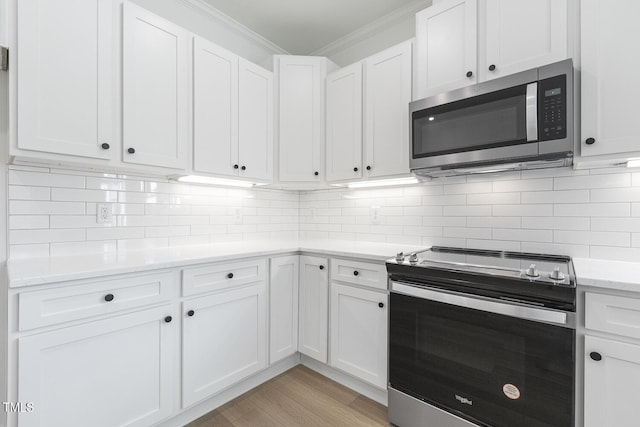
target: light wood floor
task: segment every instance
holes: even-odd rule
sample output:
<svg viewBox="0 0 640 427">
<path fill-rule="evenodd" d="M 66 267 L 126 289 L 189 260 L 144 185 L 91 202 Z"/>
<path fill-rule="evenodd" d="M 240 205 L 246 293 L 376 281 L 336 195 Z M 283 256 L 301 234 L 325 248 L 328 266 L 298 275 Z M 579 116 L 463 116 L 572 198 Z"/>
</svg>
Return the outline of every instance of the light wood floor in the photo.
<svg viewBox="0 0 640 427">
<path fill-rule="evenodd" d="M 301 365 L 291 369 L 191 423 L 186 427 L 226 427 L 230 426 L 247 427 L 319 426 L 317 427 L 336 426 L 387 426 L 387 408 Z"/>
</svg>

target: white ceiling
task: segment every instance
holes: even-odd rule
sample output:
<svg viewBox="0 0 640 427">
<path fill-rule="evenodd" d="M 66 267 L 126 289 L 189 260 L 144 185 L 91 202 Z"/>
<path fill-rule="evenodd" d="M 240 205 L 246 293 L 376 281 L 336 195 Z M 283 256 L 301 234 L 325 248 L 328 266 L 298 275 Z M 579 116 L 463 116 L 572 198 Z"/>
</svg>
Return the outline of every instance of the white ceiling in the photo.
<svg viewBox="0 0 640 427">
<path fill-rule="evenodd" d="M 350 33 L 404 6 L 414 3 L 416 0 L 204 0 L 204 1 L 292 54 L 309 54 Z"/>
</svg>

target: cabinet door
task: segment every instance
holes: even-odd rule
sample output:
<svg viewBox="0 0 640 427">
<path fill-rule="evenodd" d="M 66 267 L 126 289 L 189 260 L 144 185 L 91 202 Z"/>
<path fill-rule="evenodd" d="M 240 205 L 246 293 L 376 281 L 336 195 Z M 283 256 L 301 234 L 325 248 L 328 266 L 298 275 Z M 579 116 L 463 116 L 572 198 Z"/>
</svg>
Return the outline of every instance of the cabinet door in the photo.
<svg viewBox="0 0 640 427">
<path fill-rule="evenodd" d="M 582 113 L 581 156 L 588 156 L 636 152 L 640 152 L 640 129 L 637 125 L 637 101 L 640 97 L 640 83 L 636 75 L 640 65 L 640 52 L 636 43 L 640 36 L 640 28 L 637 24 L 637 18 L 640 14 L 640 2 L 630 1 L 615 5 L 601 0 L 582 0 L 581 5 L 581 59 L 582 65 L 581 78 L 582 86 L 581 97 Z M 595 141 L 590 145 L 585 142 L 591 137 Z"/>
<path fill-rule="evenodd" d="M 18 83 L 18 148 L 53 153 L 104 159 L 109 159 L 118 141 L 114 121 L 115 76 L 116 64 L 115 50 L 117 38 L 113 31 L 117 15 L 116 2 L 107 0 L 62 0 L 53 2 L 46 0 L 22 0 L 17 3 L 17 24 L 19 51 L 17 56 Z"/>
<path fill-rule="evenodd" d="M 327 363 L 328 331 L 328 260 L 323 258 L 300 256 L 300 263 L 299 332 L 298 351 L 323 363 Z"/>
<path fill-rule="evenodd" d="M 376 177 L 403 174 L 409 173 L 409 127 L 408 104 L 411 99 L 411 81 L 412 47 L 411 42 L 406 42 L 366 59 L 365 85 L 366 91 L 365 123 L 366 177 Z"/>
<path fill-rule="evenodd" d="M 273 75 L 274 74 L 240 57 L 239 68 L 239 124 L 240 176 L 263 181 L 271 181 L 273 177 Z"/>
<path fill-rule="evenodd" d="M 326 73 L 326 66 L 323 58 L 298 57 L 294 56 L 281 56 L 279 62 L 279 180 L 285 182 L 321 182 L 323 177 L 322 159 L 324 140 L 324 81 Z"/>
<path fill-rule="evenodd" d="M 421 99 L 439 93 L 477 83 L 477 0 L 444 0 L 416 14 L 416 87 L 415 99 Z"/>
<path fill-rule="evenodd" d="M 34 412 L 18 414 L 20 427 L 39 426 L 81 426 L 148 426 L 168 417 L 173 409 L 175 386 L 173 382 L 175 368 L 174 348 L 177 343 L 178 330 L 175 320 L 167 324 L 166 316 L 176 317 L 169 305 L 153 309 L 25 337 L 19 339 L 19 402 L 33 402 Z"/>
<path fill-rule="evenodd" d="M 216 174 L 238 176 L 238 56 L 210 42 L 199 37 L 193 37 L 193 46 L 193 167 L 195 171 Z"/>
<path fill-rule="evenodd" d="M 634 427 L 638 425 L 637 406 L 637 390 L 640 383 L 640 346 L 591 336 L 585 336 L 585 373 L 584 386 L 585 394 L 584 409 L 584 427 Z M 596 353 L 602 357 L 598 362 L 591 357 L 592 353 Z"/>
<path fill-rule="evenodd" d="M 183 407 L 187 407 L 220 391 L 248 376 L 266 367 L 266 317 L 265 283 L 261 282 L 252 285 L 183 302 L 184 319 L 183 324 L 182 372 L 183 390 Z"/>
<path fill-rule="evenodd" d="M 567 58 L 567 0 L 480 0 L 480 33 L 479 77 L 481 81 L 488 80 L 526 70 L 562 60 Z"/>
<path fill-rule="evenodd" d="M 189 79 L 188 72 L 188 59 L 189 35 L 187 31 L 129 2 L 124 2 L 123 10 L 123 162 L 178 169 L 184 169 L 186 161 L 186 145 L 188 141 L 188 117 L 189 113 L 188 98 Z"/>
<path fill-rule="evenodd" d="M 331 353 L 330 364 L 380 388 L 387 388 L 387 297 L 386 293 L 371 291 L 335 283 L 331 284 Z"/>
<path fill-rule="evenodd" d="M 299 256 L 294 256 L 271 258 L 270 282 L 269 286 L 270 290 L 270 343 L 269 362 L 274 363 L 297 352 L 298 346 L 298 293 L 299 271 Z"/>
<path fill-rule="evenodd" d="M 327 75 L 326 83 L 327 113 L 326 123 L 327 181 L 335 181 L 358 178 L 362 177 L 362 63 L 357 63 Z"/>
</svg>

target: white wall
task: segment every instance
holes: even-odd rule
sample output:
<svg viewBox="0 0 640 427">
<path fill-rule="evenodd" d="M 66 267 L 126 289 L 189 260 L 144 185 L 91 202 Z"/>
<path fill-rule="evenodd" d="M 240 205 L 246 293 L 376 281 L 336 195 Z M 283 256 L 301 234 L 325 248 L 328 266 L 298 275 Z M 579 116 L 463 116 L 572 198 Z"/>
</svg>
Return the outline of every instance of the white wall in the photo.
<svg viewBox="0 0 640 427">
<path fill-rule="evenodd" d="M 415 13 L 431 5 L 431 0 L 416 0 L 382 18 L 367 25 L 313 53 L 313 55 L 326 56 L 331 60 L 342 67 L 358 61 L 414 37 L 415 33 Z"/>
<path fill-rule="evenodd" d="M 257 64 L 265 66 L 271 63 L 270 57 L 274 54 L 286 54 L 287 52 L 270 42 L 254 33 L 240 29 L 238 25 L 233 24 L 224 17 L 220 18 L 220 14 L 201 0 L 133 0 L 138 4 L 152 12 L 165 18 Z"/>
</svg>

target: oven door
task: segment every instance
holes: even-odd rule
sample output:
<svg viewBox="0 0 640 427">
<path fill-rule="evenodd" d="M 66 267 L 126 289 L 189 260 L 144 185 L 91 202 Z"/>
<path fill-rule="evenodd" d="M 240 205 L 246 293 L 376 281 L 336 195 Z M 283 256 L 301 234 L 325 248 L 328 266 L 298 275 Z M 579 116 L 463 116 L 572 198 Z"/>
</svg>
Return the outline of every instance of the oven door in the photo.
<svg viewBox="0 0 640 427">
<path fill-rule="evenodd" d="M 572 427 L 574 423 L 574 395 L 575 331 L 568 326 L 567 313 L 488 300 L 484 298 L 392 282 L 390 301 L 389 368 L 390 387 L 481 426 L 502 427 Z"/>
</svg>

